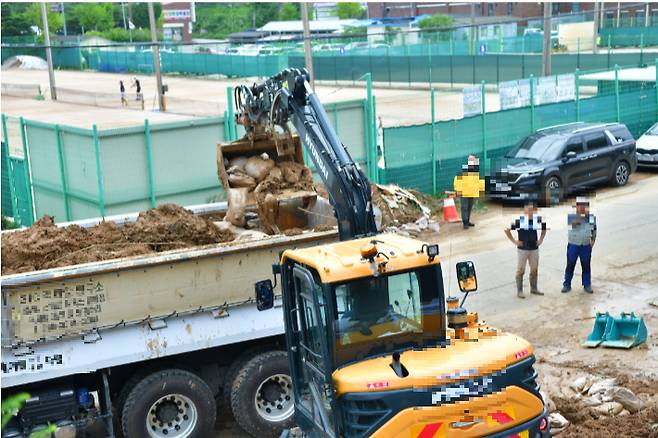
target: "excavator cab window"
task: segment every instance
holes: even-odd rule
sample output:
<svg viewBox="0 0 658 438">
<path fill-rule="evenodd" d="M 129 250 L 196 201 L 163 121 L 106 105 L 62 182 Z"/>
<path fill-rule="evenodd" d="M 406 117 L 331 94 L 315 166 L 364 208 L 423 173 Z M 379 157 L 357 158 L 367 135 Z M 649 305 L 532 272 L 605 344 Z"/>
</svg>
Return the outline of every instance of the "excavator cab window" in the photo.
<svg viewBox="0 0 658 438">
<path fill-rule="evenodd" d="M 335 366 L 405 348 L 422 347 L 440 340 L 443 326 L 442 307 L 443 296 L 440 269 L 437 264 L 411 271 L 353 280 L 348 282 L 334 285 L 335 307 L 334 336 Z"/>
</svg>

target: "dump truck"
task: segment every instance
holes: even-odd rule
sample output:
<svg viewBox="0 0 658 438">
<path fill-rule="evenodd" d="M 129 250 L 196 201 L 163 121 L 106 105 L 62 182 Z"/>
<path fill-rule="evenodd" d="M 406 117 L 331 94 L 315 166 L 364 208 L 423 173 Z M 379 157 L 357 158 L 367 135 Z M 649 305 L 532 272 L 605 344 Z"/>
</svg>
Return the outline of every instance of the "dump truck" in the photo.
<svg viewBox="0 0 658 438">
<path fill-rule="evenodd" d="M 271 270 L 276 282 L 267 277 L 255 284 L 257 302 L 262 310 L 274 308 L 275 284 L 279 284 L 283 295 L 283 310 L 292 392 L 296 426 L 282 435 L 316 438 L 360 437 L 517 436 L 540 438 L 550 436 L 547 411 L 537 383 L 532 345 L 528 341 L 480 322 L 476 313 L 468 312 L 455 297 L 446 297 L 438 244 L 381 232 L 376 227 L 369 181 L 338 138 L 310 84 L 307 70 L 288 69 L 244 91 L 249 103 L 243 107 L 250 120 L 262 120 L 266 131 L 287 130 L 291 123 L 305 144 L 326 188 L 337 219 L 340 242 L 327 243 L 308 248 L 286 250 Z M 466 261 L 456 264 L 459 289 L 468 294 L 478 289 L 474 263 Z"/>
<path fill-rule="evenodd" d="M 115 436 L 117 425 L 126 437 L 207 436 L 213 430 L 217 411 L 216 397 L 228 403 L 219 403 L 219 415 L 225 415 L 232 405 L 241 405 L 241 415 L 236 416 L 241 427 L 254 436 L 276 436 L 290 422 L 294 408 L 290 395 L 290 383 L 280 302 L 268 311 L 258 312 L 253 283 L 269 273 L 281 252 L 287 249 L 309 247 L 338 240 L 337 231 L 329 230 L 212 245 L 2 276 L 2 335 L 1 380 L 3 399 L 14 393 L 27 392 L 31 397 L 3 433 L 3 437 L 24 436 L 47 424 L 56 424 L 60 436 L 75 436 L 75 430 L 103 426 L 106 436 Z M 227 203 L 188 207 L 196 214 L 224 214 Z M 135 214 L 103 219 L 121 224 L 137 219 Z M 98 224 L 102 218 L 75 222 L 79 226 L 88 227 Z"/>
</svg>

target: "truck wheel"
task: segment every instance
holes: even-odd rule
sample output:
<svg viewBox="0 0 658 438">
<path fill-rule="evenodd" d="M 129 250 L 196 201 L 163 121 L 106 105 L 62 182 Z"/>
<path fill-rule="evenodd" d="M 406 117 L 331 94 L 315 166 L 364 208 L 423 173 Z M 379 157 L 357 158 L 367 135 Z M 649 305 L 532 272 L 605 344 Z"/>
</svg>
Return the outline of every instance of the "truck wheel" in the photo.
<svg viewBox="0 0 658 438">
<path fill-rule="evenodd" d="M 140 438 L 144 437 L 159 438 L 174 437 L 178 438 L 187 437 L 204 438 L 212 435 L 216 416 L 216 406 L 212 391 L 204 381 L 194 374 L 187 371 L 176 369 L 170 369 L 153 373 L 141 380 L 130 392 L 123 406 L 121 418 L 123 435 L 127 438 Z"/>
<path fill-rule="evenodd" d="M 236 422 L 247 432 L 255 438 L 266 437 L 277 437 L 281 434 L 282 430 L 291 426 L 293 422 L 294 406 L 294 400 L 287 356 L 285 351 L 270 351 L 258 355 L 246 362 L 236 377 L 231 390 L 231 406 Z"/>
<path fill-rule="evenodd" d="M 231 390 L 236 377 L 246 362 L 265 350 L 265 347 L 261 346 L 260 347 L 252 348 L 238 355 L 237 357 L 229 367 L 225 375 L 222 393 L 222 399 L 225 405 L 226 406 L 231 407 Z"/>
</svg>

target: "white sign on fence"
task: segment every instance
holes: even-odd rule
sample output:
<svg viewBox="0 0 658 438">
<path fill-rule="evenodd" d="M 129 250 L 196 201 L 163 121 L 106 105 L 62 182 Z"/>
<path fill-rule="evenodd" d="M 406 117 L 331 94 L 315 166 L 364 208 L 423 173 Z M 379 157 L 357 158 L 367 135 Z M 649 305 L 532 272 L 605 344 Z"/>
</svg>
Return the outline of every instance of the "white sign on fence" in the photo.
<svg viewBox="0 0 658 438">
<path fill-rule="evenodd" d="M 476 115 L 482 113 L 482 86 L 473 86 L 471 87 L 467 87 L 463 89 L 463 107 L 464 117 Z"/>
<path fill-rule="evenodd" d="M 575 100 L 575 74 L 565 74 L 557 76 L 557 102 Z"/>
<path fill-rule="evenodd" d="M 537 78 L 534 82 L 534 100 L 536 105 L 575 100 L 575 74 L 563 74 L 565 75 L 543 77 Z M 501 110 L 522 107 L 530 105 L 530 79 L 522 79 L 522 80 L 503 82 L 499 83 L 499 92 L 500 106 Z"/>
</svg>

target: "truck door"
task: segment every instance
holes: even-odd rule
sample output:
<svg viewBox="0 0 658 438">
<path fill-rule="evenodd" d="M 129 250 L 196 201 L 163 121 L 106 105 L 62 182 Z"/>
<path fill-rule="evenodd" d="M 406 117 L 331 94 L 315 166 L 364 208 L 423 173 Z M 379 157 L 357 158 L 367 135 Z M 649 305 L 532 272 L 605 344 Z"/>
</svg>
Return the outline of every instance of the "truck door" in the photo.
<svg viewBox="0 0 658 438">
<path fill-rule="evenodd" d="M 293 278 L 295 302 L 293 324 L 297 324 L 295 330 L 298 334 L 297 341 L 297 352 L 291 356 L 295 362 L 293 369 L 298 370 L 293 386 L 296 399 L 297 415 L 304 417 L 304 423 L 313 428 L 320 436 L 329 437 L 335 437 L 334 415 L 332 410 L 333 394 L 333 388 L 329 371 L 331 362 L 327 345 L 326 308 L 320 285 L 314 280 L 313 276 L 309 270 L 300 266 L 294 266 L 293 271 Z"/>
</svg>

